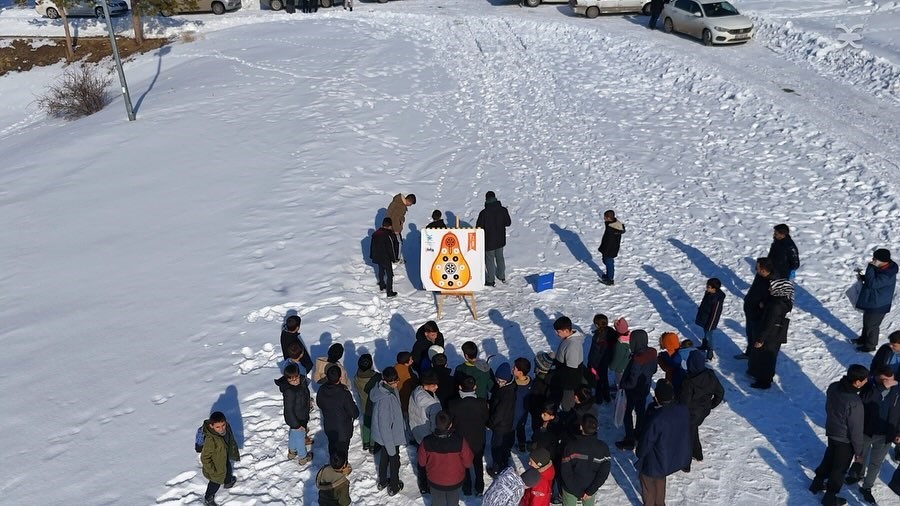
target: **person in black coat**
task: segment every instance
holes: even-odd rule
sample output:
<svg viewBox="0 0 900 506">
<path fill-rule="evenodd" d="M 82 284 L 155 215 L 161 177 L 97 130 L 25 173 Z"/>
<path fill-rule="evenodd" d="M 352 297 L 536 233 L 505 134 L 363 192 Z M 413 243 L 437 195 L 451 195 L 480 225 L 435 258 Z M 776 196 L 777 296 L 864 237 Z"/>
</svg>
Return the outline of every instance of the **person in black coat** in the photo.
<svg viewBox="0 0 900 506">
<path fill-rule="evenodd" d="M 759 273 L 762 265 L 767 273 L 771 273 L 772 269 L 771 262 L 765 257 L 759 257 L 756 262 L 756 274 L 752 283 L 744 298 L 743 308 L 745 316 L 745 322 L 747 341 L 747 346 L 744 352 L 734 356 L 735 359 L 746 360 L 749 358 L 755 339 L 761 330 L 762 324 L 764 302 L 768 295 L 769 281 L 769 275 L 765 276 Z"/>
<path fill-rule="evenodd" d="M 626 404 L 624 420 L 625 430 L 625 438 L 615 443 L 617 449 L 630 450 L 635 447 L 636 440 L 642 432 L 645 422 L 647 398 L 650 392 L 653 376 L 658 369 L 656 349 L 648 345 L 649 337 L 645 331 L 639 329 L 631 332 L 629 344 L 632 354 L 623 374 L 619 395 L 625 394 L 626 398 Z"/>
<path fill-rule="evenodd" d="M 374 232 L 371 239 L 370 252 L 370 258 L 378 267 L 378 284 L 380 289 L 386 292 L 387 297 L 393 297 L 397 295 L 393 290 L 392 286 L 393 280 L 393 263 L 399 261 L 399 242 L 392 228 L 392 220 L 387 217 L 383 219 L 382 227 Z"/>
<path fill-rule="evenodd" d="M 795 270 L 799 268 L 800 264 L 799 254 L 796 246 L 790 235 L 790 231 L 788 225 L 784 224 L 779 224 L 774 227 L 773 236 L 773 240 L 767 257 L 772 261 L 773 267 L 772 273 L 776 279 L 793 279 Z"/>
<path fill-rule="evenodd" d="M 488 472 L 493 478 L 509 465 L 511 450 L 515 442 L 515 410 L 517 386 L 513 380 L 511 369 L 508 363 L 504 363 L 497 367 L 495 374 L 496 383 L 490 398 L 490 416 L 488 422 L 488 427 L 492 433 L 491 449 L 492 465 Z"/>
<path fill-rule="evenodd" d="M 309 384 L 306 378 L 300 375 L 299 365 L 290 364 L 285 367 L 285 374 L 274 381 L 283 395 L 284 419 L 289 428 L 288 459 L 299 458 L 301 463 L 308 462 L 305 440 L 308 430 L 309 414 L 311 406 L 311 396 L 309 390 Z"/>
<path fill-rule="evenodd" d="M 437 323 L 433 321 L 427 321 L 416 331 L 416 340 L 412 348 L 411 353 L 413 361 L 413 368 L 421 375 L 424 371 L 422 370 L 423 358 L 427 358 L 427 351 L 431 346 L 436 345 L 443 348 L 445 345 L 444 336 L 439 330 Z"/>
<path fill-rule="evenodd" d="M 306 376 L 313 370 L 314 364 L 300 335 L 301 316 L 295 315 L 291 315 L 286 318 L 281 330 L 280 342 L 283 353 L 283 358 L 288 359 L 290 355 L 289 350 L 291 343 L 295 343 L 299 344 L 301 354 L 299 358 L 299 363 L 304 367 Z"/>
<path fill-rule="evenodd" d="M 658 19 L 662 11 L 664 6 L 665 0 L 651 0 L 650 5 L 650 18 L 648 28 L 655 31 L 658 21 Z"/>
<path fill-rule="evenodd" d="M 486 278 L 485 279 L 485 286 L 495 286 L 495 278 L 505 283 L 506 277 L 503 250 L 506 244 L 506 227 L 511 226 L 511 219 L 507 208 L 503 207 L 493 191 L 488 191 L 485 196 L 485 208 L 479 213 L 475 227 L 484 229 Z"/>
<path fill-rule="evenodd" d="M 459 386 L 460 397 L 450 401 L 449 411 L 453 419 L 453 427 L 467 442 L 473 453 L 474 491 L 472 475 L 467 471 L 463 487 L 463 495 L 470 496 L 473 492 L 480 497 L 484 491 L 483 466 L 486 434 L 486 428 L 489 418 L 489 408 L 488 401 L 477 397 L 476 392 L 476 383 L 474 378 L 467 376 Z"/>
<path fill-rule="evenodd" d="M 679 402 L 687 406 L 689 411 L 692 442 L 692 458 L 698 461 L 703 461 L 702 446 L 699 437 L 699 427 L 714 408 L 722 402 L 724 397 L 724 388 L 714 372 L 706 367 L 704 354 L 698 350 L 693 350 L 688 357 L 687 374 L 682 383 L 679 395 Z"/>
<path fill-rule="evenodd" d="M 434 210 L 432 214 L 432 221 L 426 227 L 427 229 L 442 228 L 447 228 L 446 224 L 442 218 L 442 212 L 439 210 Z"/>
<path fill-rule="evenodd" d="M 600 281 L 607 285 L 614 285 L 615 263 L 615 259 L 618 255 L 620 249 L 621 237 L 625 232 L 625 227 L 623 223 L 618 221 L 613 210 L 606 210 L 603 217 L 605 225 L 604 233 L 598 250 L 601 254 L 602 260 L 606 269 L 606 273 L 602 276 Z"/>
<path fill-rule="evenodd" d="M 560 466 L 560 480 L 564 504 L 574 504 L 578 500 L 592 499 L 598 490 L 606 481 L 610 473 L 611 461 L 609 449 L 605 442 L 597 438 L 597 418 L 591 414 L 586 414 L 581 418 L 579 434 L 564 445 Z"/>
<path fill-rule="evenodd" d="M 894 377 L 900 379 L 900 331 L 895 331 L 889 335 L 887 344 L 882 345 L 877 351 L 870 365 L 870 371 L 880 370 L 882 366 L 887 366 L 891 368 L 894 374 Z"/>
<path fill-rule="evenodd" d="M 721 281 L 717 278 L 711 278 L 707 280 L 704 296 L 699 306 L 695 320 L 695 324 L 699 325 L 703 330 L 703 335 L 702 344 L 698 349 L 706 351 L 706 360 L 712 360 L 714 357 L 714 346 L 712 337 L 718 325 L 724 304 L 725 296 L 721 289 Z"/>
<path fill-rule="evenodd" d="M 666 477 L 678 471 L 689 468 L 691 460 L 691 445 L 689 433 L 690 417 L 688 409 L 685 405 L 674 403 L 675 394 L 673 385 L 664 378 L 657 382 L 654 398 L 656 407 L 650 411 L 645 429 L 641 435 L 636 451 L 638 459 L 636 466 L 639 476 L 643 504 L 653 506 L 665 504 L 666 486 Z"/>
<path fill-rule="evenodd" d="M 769 296 L 765 302 L 763 323 L 761 332 L 755 339 L 749 362 L 749 372 L 756 380 L 750 387 L 758 389 L 770 389 L 776 370 L 777 358 L 781 345 L 786 342 L 787 324 L 786 316 L 793 308 L 793 283 L 786 279 L 770 280 Z"/>
<path fill-rule="evenodd" d="M 433 356 L 431 370 L 434 371 L 438 378 L 438 389 L 436 394 L 443 408 L 448 410 L 451 399 L 458 398 L 458 387 L 452 371 L 447 367 L 447 356 L 443 353 L 438 353 Z"/>
<path fill-rule="evenodd" d="M 329 367 L 326 372 L 327 383 L 320 387 L 316 396 L 316 405 L 320 408 L 322 415 L 322 426 L 328 440 L 329 456 L 340 452 L 344 455 L 349 455 L 349 447 L 353 429 L 353 421 L 360 415 L 359 410 L 351 393 L 347 387 L 341 383 L 341 367 Z"/>
<path fill-rule="evenodd" d="M 595 382 L 595 399 L 598 404 L 602 402 L 611 402 L 609 379 L 609 368 L 615 349 L 617 338 L 615 331 L 608 324 L 608 316 L 601 314 L 596 314 L 593 319 L 595 329 L 592 336 L 587 362 L 587 367 Z"/>
</svg>

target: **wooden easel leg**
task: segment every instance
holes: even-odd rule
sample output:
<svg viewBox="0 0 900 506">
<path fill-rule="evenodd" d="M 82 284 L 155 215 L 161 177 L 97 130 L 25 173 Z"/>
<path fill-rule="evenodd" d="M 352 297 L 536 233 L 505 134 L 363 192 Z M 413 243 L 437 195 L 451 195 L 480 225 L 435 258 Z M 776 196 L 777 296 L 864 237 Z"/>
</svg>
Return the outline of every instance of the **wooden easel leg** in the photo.
<svg viewBox="0 0 900 506">
<path fill-rule="evenodd" d="M 473 318 L 473 320 L 477 320 L 477 316 L 476 309 L 474 293 L 470 296 L 471 298 L 471 311 Z"/>
<path fill-rule="evenodd" d="M 444 296 L 441 294 L 437 294 L 437 319 L 439 320 L 441 319 L 443 300 L 444 302 Z"/>
</svg>

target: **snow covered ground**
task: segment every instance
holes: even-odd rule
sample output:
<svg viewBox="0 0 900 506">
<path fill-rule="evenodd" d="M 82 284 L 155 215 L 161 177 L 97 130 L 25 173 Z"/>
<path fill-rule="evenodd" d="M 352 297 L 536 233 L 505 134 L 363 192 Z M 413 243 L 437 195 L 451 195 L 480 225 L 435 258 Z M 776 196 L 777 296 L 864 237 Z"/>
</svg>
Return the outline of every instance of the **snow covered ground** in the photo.
<svg viewBox="0 0 900 506">
<path fill-rule="evenodd" d="M 289 309 L 303 315 L 303 336 L 318 357 L 334 342 L 344 343 L 351 375 L 361 353 L 372 352 L 379 370 L 412 345 L 414 329 L 436 314 L 432 295 L 418 290 L 418 265 L 413 261 L 398 273 L 399 298 L 388 302 L 377 293 L 366 241 L 395 192 L 415 192 L 420 202 L 408 214 L 407 259 L 433 208 L 473 224 L 486 190 L 495 190 L 514 216 L 507 252 L 510 283 L 478 295 L 479 320 L 451 302 L 441 325 L 455 367 L 463 340 L 476 340 L 485 353 L 511 358 L 557 348 L 550 322 L 565 313 L 586 331 L 595 312 L 624 317 L 656 338 L 664 329 L 697 337 L 692 320 L 707 277 L 719 276 L 728 295 L 715 368 L 726 386 L 726 400 L 701 429 L 707 460 L 668 482 L 671 504 L 815 504 L 805 487 L 824 450 L 824 390 L 850 363 L 871 361 L 846 343 L 858 331 L 860 317 L 844 300 L 843 291 L 877 245 L 895 248 L 900 121 L 895 3 L 819 2 L 799 13 L 799 2 L 746 2 L 763 24 L 756 41 L 740 47 L 706 48 L 694 40 L 644 29 L 644 16 L 573 18 L 567 5 L 525 9 L 503 2 L 410 0 L 293 16 L 248 8 L 229 15 L 173 17 L 165 33 L 198 30 L 199 41 L 172 45 L 131 60 L 125 67 L 139 121 L 127 123 L 120 97 L 98 114 L 69 124 L 44 117 L 32 100 L 61 70 L 59 66 L 0 77 L 0 213 L 0 280 L 2 445 L 0 456 L 8 475 L 0 487 L 0 503 L 173 504 L 197 502 L 206 486 L 191 446 L 194 430 L 213 407 L 226 411 L 243 446 L 236 488 L 218 494 L 221 504 L 316 503 L 311 477 L 324 462 L 326 440 L 317 434 L 314 466 L 302 469 L 287 461 L 276 369 L 279 323 Z M 777 387 L 764 393 L 748 389 L 744 363 L 730 358 L 744 343 L 740 299 L 752 278 L 749 260 L 767 252 L 772 224 L 789 222 L 802 255 L 791 335 L 779 363 Z M 615 208 L 627 227 L 615 288 L 596 283 L 602 210 Z M 633 455 L 614 451 L 613 474 L 599 494 L 608 504 L 639 504 Z M 374 467 L 353 440 L 352 495 L 362 505 L 384 504 L 387 495 L 375 491 Z M 0 11 L 0 34 L 47 36 L 60 28 L 26 10 Z M 855 16 L 869 16 L 862 49 L 838 48 L 833 23 L 858 24 Z M 556 290 L 535 294 L 525 277 L 554 270 Z M 402 504 L 422 504 L 404 455 Z M 610 444 L 622 434 L 611 425 L 610 407 L 600 407 L 601 437 Z M 881 481 L 874 492 L 884 505 L 894 499 Z M 881 478 L 887 480 L 895 464 L 884 464 Z M 897 328 L 889 314 L 882 334 Z M 859 505 L 855 488 L 843 494 Z"/>
</svg>

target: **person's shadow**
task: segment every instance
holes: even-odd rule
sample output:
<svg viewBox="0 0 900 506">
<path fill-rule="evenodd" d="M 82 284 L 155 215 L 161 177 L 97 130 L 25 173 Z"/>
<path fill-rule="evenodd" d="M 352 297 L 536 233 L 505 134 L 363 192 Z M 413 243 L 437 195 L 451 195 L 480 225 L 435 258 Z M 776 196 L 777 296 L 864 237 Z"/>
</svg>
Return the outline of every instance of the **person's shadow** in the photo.
<svg viewBox="0 0 900 506">
<path fill-rule="evenodd" d="M 500 311 L 496 309 L 491 309 L 488 313 L 490 321 L 502 329 L 503 339 L 507 346 L 511 360 L 515 356 L 523 356 L 530 359 L 533 358 L 534 354 L 529 345 L 522 331 L 521 325 L 514 321 L 505 319 Z"/>
<path fill-rule="evenodd" d="M 539 308 L 534 308 L 533 312 L 539 323 L 539 326 L 546 339 L 551 350 L 554 350 L 558 347 L 560 340 L 553 327 L 553 320 L 542 310 Z"/>
<path fill-rule="evenodd" d="M 668 275 L 656 270 L 644 264 L 644 270 L 656 279 L 659 285 L 666 288 L 666 294 L 642 280 L 635 281 L 635 285 L 643 292 L 663 321 L 673 328 L 684 338 L 690 337 L 693 333 L 691 327 L 683 317 L 683 313 L 687 308 L 679 309 L 672 303 L 676 301 L 690 302 L 693 310 L 693 304 L 678 284 Z"/>
<path fill-rule="evenodd" d="M 572 255 L 578 262 L 587 264 L 595 273 L 598 277 L 602 277 L 605 273 L 594 260 L 592 255 L 577 233 L 561 227 L 556 224 L 550 224 L 550 228 L 558 235 L 560 239 L 567 247 Z"/>
<path fill-rule="evenodd" d="M 403 246 L 403 256 L 405 263 L 406 274 L 409 281 L 413 288 L 417 290 L 424 290 L 420 272 L 421 262 L 421 232 L 415 224 L 409 223 L 409 233 L 404 237 Z"/>
<path fill-rule="evenodd" d="M 451 211 L 445 211 L 445 222 L 448 228 L 456 228 L 456 223 L 457 215 Z M 472 224 L 460 218 L 459 224 L 459 228 L 470 228 L 474 226 Z"/>
<path fill-rule="evenodd" d="M 238 396 L 237 386 L 233 385 L 229 385 L 213 404 L 210 410 L 211 413 L 217 411 L 221 412 L 225 415 L 229 425 L 230 425 L 238 448 L 243 448 L 245 439 L 242 416 Z"/>
</svg>

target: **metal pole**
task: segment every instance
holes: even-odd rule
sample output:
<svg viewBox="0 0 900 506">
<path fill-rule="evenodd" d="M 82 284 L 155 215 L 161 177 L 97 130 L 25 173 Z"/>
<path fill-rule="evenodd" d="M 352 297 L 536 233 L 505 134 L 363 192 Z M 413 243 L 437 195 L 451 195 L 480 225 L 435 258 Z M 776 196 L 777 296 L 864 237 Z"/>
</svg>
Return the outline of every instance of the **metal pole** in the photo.
<svg viewBox="0 0 900 506">
<path fill-rule="evenodd" d="M 113 28 L 110 18 L 108 6 L 106 0 L 101 1 L 103 7 L 104 15 L 107 24 L 113 55 L 116 63 L 127 114 L 129 121 L 136 120 L 124 72 L 120 58 Z"/>
</svg>

